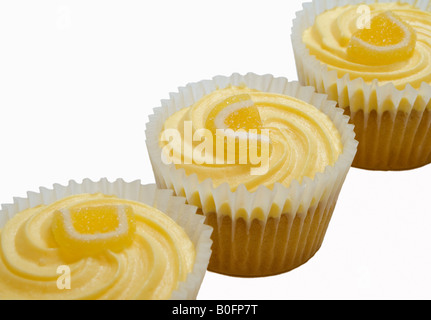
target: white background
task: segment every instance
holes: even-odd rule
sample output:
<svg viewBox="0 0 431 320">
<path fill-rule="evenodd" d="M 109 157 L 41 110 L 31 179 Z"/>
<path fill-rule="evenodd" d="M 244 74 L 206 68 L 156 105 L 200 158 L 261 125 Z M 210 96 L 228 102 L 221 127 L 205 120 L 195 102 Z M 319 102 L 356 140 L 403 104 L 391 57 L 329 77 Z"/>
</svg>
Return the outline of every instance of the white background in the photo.
<svg viewBox="0 0 431 320">
<path fill-rule="evenodd" d="M 188 83 L 236 72 L 268 73 L 297 80 L 290 39 L 291 24 L 296 12 L 301 9 L 302 1 L 284 0 L 237 0 L 67 1 L 0 1 L 0 203 L 10 203 L 15 196 L 25 196 L 27 191 L 37 191 L 40 186 L 50 187 L 55 183 L 65 184 L 71 179 L 123 178 L 127 181 L 141 180 L 146 184 L 154 181 L 145 145 L 144 131 L 148 116 L 169 93 Z M 345 184 L 321 250 L 305 265 L 289 273 L 272 277 L 253 279 L 234 278 L 207 272 L 198 299 L 431 299 L 431 218 L 429 210 L 431 165 L 417 170 L 386 173 L 352 169 Z"/>
</svg>

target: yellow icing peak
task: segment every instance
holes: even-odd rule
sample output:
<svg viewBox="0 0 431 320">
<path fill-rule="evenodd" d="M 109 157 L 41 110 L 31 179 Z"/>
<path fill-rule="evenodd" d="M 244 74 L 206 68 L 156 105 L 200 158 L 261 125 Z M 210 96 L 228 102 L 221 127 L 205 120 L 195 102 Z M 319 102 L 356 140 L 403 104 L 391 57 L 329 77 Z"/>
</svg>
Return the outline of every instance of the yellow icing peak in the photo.
<svg viewBox="0 0 431 320">
<path fill-rule="evenodd" d="M 229 86 L 206 95 L 194 104 L 175 113 L 166 120 L 159 139 L 163 159 L 170 158 L 178 169 L 184 169 L 187 175 L 196 174 L 200 182 L 210 178 L 215 187 L 227 182 L 233 191 L 243 184 L 251 193 L 262 185 L 272 189 L 275 183 L 280 183 L 288 187 L 294 179 L 300 182 L 306 177 L 314 178 L 315 174 L 334 164 L 337 160 L 343 149 L 339 132 L 328 116 L 312 105 L 291 96 L 254 90 L 243 86 Z M 222 157 L 217 154 L 217 143 L 211 144 L 214 139 L 212 132 L 221 126 L 240 130 L 232 134 L 234 151 Z M 221 149 L 226 150 L 230 145 L 229 138 L 221 141 Z M 167 133 L 178 132 L 179 139 L 167 138 Z M 217 118 L 221 113 L 223 121 L 217 122 Z M 208 130 L 208 135 L 203 134 L 201 130 Z M 265 160 L 267 154 L 266 167 L 262 165 Z M 257 157 L 252 156 L 256 153 Z"/>
<path fill-rule="evenodd" d="M 374 80 L 378 80 L 381 86 L 391 82 L 398 89 L 403 90 L 408 84 L 418 90 L 423 82 L 431 84 L 431 52 L 430 48 L 431 38 L 431 12 L 421 10 L 407 3 L 392 2 L 378 3 L 340 6 L 326 11 L 317 16 L 313 25 L 303 32 L 302 39 L 310 54 L 327 67 L 329 71 L 335 70 L 339 79 L 348 74 L 351 80 L 362 78 L 367 84 L 371 84 Z M 367 19 L 370 25 L 368 29 Z"/>
</svg>

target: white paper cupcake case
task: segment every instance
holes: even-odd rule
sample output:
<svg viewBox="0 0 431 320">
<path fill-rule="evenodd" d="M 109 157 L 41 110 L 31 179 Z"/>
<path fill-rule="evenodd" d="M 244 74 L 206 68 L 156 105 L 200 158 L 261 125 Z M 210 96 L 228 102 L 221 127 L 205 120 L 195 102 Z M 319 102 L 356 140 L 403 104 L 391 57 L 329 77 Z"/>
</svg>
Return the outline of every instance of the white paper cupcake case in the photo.
<svg viewBox="0 0 431 320">
<path fill-rule="evenodd" d="M 8 220 L 23 210 L 41 205 L 48 205 L 68 196 L 86 193 L 102 193 L 108 195 L 113 195 L 123 199 L 134 201 L 142 202 L 159 209 L 170 217 L 183 228 L 194 244 L 196 249 L 196 258 L 193 270 L 188 276 L 186 281 L 180 283 L 176 291 L 172 292 L 171 300 L 194 300 L 197 296 L 202 282 L 205 275 L 211 254 L 211 248 L 212 242 L 211 238 L 212 228 L 204 224 L 204 218 L 196 213 L 196 207 L 185 204 L 185 198 L 173 196 L 172 190 L 160 190 L 154 184 L 142 185 L 140 181 L 125 182 L 122 178 L 110 183 L 106 178 L 96 182 L 86 179 L 79 183 L 72 180 L 65 186 L 56 183 L 51 190 L 42 186 L 38 192 L 28 192 L 26 198 L 14 198 L 13 204 L 2 204 L 0 214 L 0 229 L 4 227 Z"/>
<path fill-rule="evenodd" d="M 301 86 L 298 82 L 290 82 L 285 78 L 276 78 L 271 75 L 258 75 L 249 73 L 245 75 L 234 74 L 229 77 L 223 76 L 217 76 L 212 79 L 189 84 L 184 87 L 180 87 L 178 93 L 170 93 L 170 99 L 162 101 L 162 106 L 154 109 L 154 114 L 150 115 L 146 130 L 146 142 L 156 181 L 159 188 L 173 189 L 177 195 L 186 196 L 188 203 L 199 207 L 206 216 L 216 213 L 217 219 L 213 236 L 218 239 L 223 236 L 221 232 L 224 217 L 229 216 L 232 220 L 232 231 L 230 237 L 235 238 L 236 220 L 239 212 L 247 214 L 246 225 L 249 230 L 254 220 L 260 220 L 263 225 L 271 218 L 279 219 L 283 214 L 287 214 L 292 222 L 296 218 L 304 220 L 311 208 L 319 205 L 323 207 L 331 207 L 336 202 L 339 192 L 351 165 L 357 149 L 357 143 L 352 125 L 348 124 L 349 118 L 343 114 L 343 110 L 335 107 L 336 103 L 328 100 L 326 95 L 314 93 L 314 88 Z M 162 162 L 161 155 L 161 149 L 157 143 L 165 121 L 178 110 L 190 106 L 204 96 L 218 89 L 224 88 L 229 85 L 245 85 L 250 88 L 266 92 L 273 92 L 296 97 L 315 106 L 329 116 L 336 126 L 340 133 L 344 149 L 334 166 L 328 166 L 323 173 L 317 173 L 314 179 L 304 178 L 302 184 L 295 180 L 290 187 L 286 187 L 279 183 L 275 184 L 272 190 L 264 186 L 260 186 L 255 192 L 249 192 L 244 185 L 240 185 L 234 193 L 226 183 L 215 188 L 211 179 L 199 182 L 196 174 L 186 175 L 184 169 L 176 169 L 174 165 L 167 165 Z M 221 264 L 231 264 L 230 260 L 236 259 L 228 252 L 225 258 L 221 258 L 219 254 L 220 247 L 218 243 L 214 243 L 212 261 L 222 259 Z M 228 274 L 250 276 L 249 272 L 224 271 L 222 267 L 210 270 Z M 323 238 L 327 224 L 320 227 L 321 231 L 316 237 Z M 316 242 L 315 251 L 322 239 L 313 239 L 312 242 Z M 262 275 L 260 271 L 252 275 L 258 276 Z M 243 257 L 245 265 L 248 257 Z M 289 242 L 288 237 L 282 241 Z M 333 213 L 329 209 L 328 216 Z M 322 221 L 323 225 L 329 221 Z M 214 257 L 214 250 L 218 251 Z M 299 255 L 304 254 L 298 250 Z"/>
</svg>

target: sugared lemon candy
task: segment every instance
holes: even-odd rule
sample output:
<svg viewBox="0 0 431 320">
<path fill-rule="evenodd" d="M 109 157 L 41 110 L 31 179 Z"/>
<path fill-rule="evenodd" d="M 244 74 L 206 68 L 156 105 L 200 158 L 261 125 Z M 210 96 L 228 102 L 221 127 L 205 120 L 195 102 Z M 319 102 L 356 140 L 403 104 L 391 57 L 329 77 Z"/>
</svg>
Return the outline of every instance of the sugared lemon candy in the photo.
<svg viewBox="0 0 431 320">
<path fill-rule="evenodd" d="M 65 208 L 55 212 L 52 226 L 52 230 L 55 238 L 60 247 L 67 253 L 71 255 L 89 255 L 96 254 L 105 250 L 119 251 L 129 245 L 131 242 L 136 228 L 133 210 L 130 206 L 122 205 L 102 205 L 98 204 L 75 208 Z"/>
<path fill-rule="evenodd" d="M 255 129 L 260 129 L 262 126 L 262 121 L 257 107 L 251 99 L 251 97 L 247 94 L 241 94 L 232 96 L 214 106 L 207 118 L 206 124 L 206 128 L 214 132 L 218 129 L 231 129 L 235 131 L 242 129 L 247 131 Z"/>
<path fill-rule="evenodd" d="M 249 94 L 238 94 L 230 97 L 218 103 L 213 107 L 208 116 L 206 122 L 206 128 L 213 132 L 216 139 L 216 149 L 217 163 L 237 163 L 246 164 L 251 163 L 249 160 L 250 150 L 255 154 L 262 154 L 262 149 L 266 150 L 270 148 L 270 143 L 269 133 L 263 134 L 263 124 L 257 107 L 252 100 Z M 217 154 L 217 148 L 224 148 L 224 153 L 221 155 Z M 225 138 L 235 143 L 232 143 L 226 140 L 225 144 Z M 216 131 L 221 129 L 222 131 Z"/>
<path fill-rule="evenodd" d="M 388 11 L 371 19 L 370 28 L 359 29 L 352 37 L 347 49 L 347 53 L 350 59 L 355 62 L 367 65 L 385 65 L 407 60 L 413 55 L 416 43 L 416 31 L 392 12 Z"/>
</svg>

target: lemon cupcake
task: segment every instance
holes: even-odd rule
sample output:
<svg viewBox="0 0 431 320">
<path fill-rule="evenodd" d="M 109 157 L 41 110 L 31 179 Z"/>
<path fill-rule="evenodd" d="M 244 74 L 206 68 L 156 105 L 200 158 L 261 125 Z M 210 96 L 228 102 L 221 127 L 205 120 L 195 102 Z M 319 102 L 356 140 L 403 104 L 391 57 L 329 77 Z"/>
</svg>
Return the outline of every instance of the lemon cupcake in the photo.
<svg viewBox="0 0 431 320">
<path fill-rule="evenodd" d="M 104 179 L 97 182 L 86 180 L 81 183 L 72 181 L 66 186 L 54 185 L 53 189 L 40 188 L 40 193 L 29 192 L 27 198 L 15 198 L 13 204 L 3 205 L 0 214 L 0 299 L 73 300 L 77 299 L 130 300 L 141 299 L 156 300 L 196 298 L 206 270 L 211 252 L 211 228 L 203 223 L 203 218 L 196 214 L 196 207 L 185 204 L 185 199 L 172 196 L 172 190 L 158 190 L 155 185 L 141 185 L 139 181 L 127 183 L 120 179 L 112 183 Z"/>
<path fill-rule="evenodd" d="M 396 2 L 380 1 L 337 1 L 315 1 L 304 4 L 302 11 L 298 12 L 292 28 L 292 41 L 300 84 L 314 86 L 318 92 L 328 94 L 329 98 L 338 102 L 339 107 L 343 108 L 355 126 L 356 135 L 359 142 L 358 151 L 353 163 L 355 167 L 376 170 L 405 170 L 423 166 L 431 162 L 431 1 L 400 1 Z"/>
<path fill-rule="evenodd" d="M 206 223 L 213 227 L 213 244 L 209 270 L 228 275 L 250 277 L 272 275 L 292 270 L 309 260 L 321 246 L 341 188 L 355 155 L 357 143 L 354 138 L 353 126 L 348 123 L 348 117 L 323 95 L 314 93 L 314 88 L 301 86 L 296 82 L 289 82 L 284 78 L 276 78 L 270 75 L 261 76 L 250 73 L 246 75 L 234 74 L 230 77 L 218 76 L 212 79 L 190 84 L 171 94 L 169 100 L 164 100 L 149 118 L 146 130 L 146 142 L 158 187 L 173 189 L 177 195 L 185 196 L 189 204 L 197 206 L 206 219 Z"/>
</svg>

